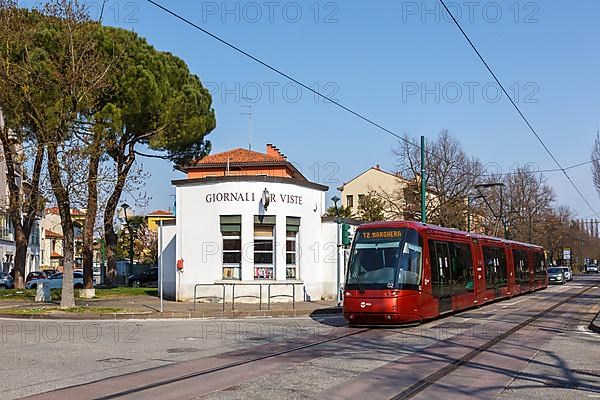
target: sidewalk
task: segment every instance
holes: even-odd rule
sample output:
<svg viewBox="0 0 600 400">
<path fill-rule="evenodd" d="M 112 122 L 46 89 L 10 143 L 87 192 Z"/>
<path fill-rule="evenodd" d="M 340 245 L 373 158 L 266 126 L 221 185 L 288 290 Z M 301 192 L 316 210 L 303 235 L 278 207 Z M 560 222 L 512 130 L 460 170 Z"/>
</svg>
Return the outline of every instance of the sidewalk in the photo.
<svg viewBox="0 0 600 400">
<path fill-rule="evenodd" d="M 119 312 L 62 312 L 55 310 L 51 312 L 43 313 L 44 308 L 56 309 L 59 303 L 38 303 L 27 301 L 0 301 L 0 318 L 49 319 L 124 319 L 213 318 L 281 317 L 308 316 L 322 314 L 336 314 L 341 313 L 341 308 L 336 306 L 335 301 L 296 302 L 294 309 L 291 303 L 272 303 L 269 311 L 266 303 L 262 303 L 262 310 L 259 310 L 259 303 L 236 303 L 234 311 L 230 302 L 225 305 L 225 312 L 222 303 L 196 303 L 195 311 L 193 302 L 183 302 L 163 301 L 163 313 L 160 312 L 160 299 L 153 296 L 131 296 L 111 299 L 76 299 L 76 307 L 88 307 L 99 309 L 119 309 L 124 310 Z M 19 314 L 15 314 L 15 310 L 36 309 L 36 312 Z"/>
</svg>

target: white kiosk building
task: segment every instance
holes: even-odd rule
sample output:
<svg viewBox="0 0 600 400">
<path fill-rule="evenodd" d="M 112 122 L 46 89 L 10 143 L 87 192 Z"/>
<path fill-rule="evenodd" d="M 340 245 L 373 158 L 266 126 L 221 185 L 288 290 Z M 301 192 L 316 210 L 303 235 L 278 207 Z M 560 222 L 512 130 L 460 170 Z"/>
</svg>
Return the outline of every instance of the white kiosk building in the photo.
<svg viewBox="0 0 600 400">
<path fill-rule="evenodd" d="M 325 212 L 325 194 L 329 187 L 308 181 L 286 158 L 277 148 L 269 144 L 265 153 L 237 149 L 208 156 L 190 166 L 180 168 L 188 177 L 172 182 L 176 187 L 176 220 L 165 223 L 160 231 L 162 247 L 159 252 L 164 273 L 164 293 L 166 298 L 188 301 L 194 298 L 194 287 L 198 284 L 208 285 L 235 284 L 235 295 L 259 296 L 258 283 L 285 283 L 289 285 L 273 285 L 273 290 L 292 294 L 291 284 L 296 285 L 296 300 L 308 299 L 335 298 L 339 277 L 342 273 L 343 252 L 337 245 L 336 222 L 321 218 Z M 203 285 L 195 296 L 219 293 Z"/>
</svg>

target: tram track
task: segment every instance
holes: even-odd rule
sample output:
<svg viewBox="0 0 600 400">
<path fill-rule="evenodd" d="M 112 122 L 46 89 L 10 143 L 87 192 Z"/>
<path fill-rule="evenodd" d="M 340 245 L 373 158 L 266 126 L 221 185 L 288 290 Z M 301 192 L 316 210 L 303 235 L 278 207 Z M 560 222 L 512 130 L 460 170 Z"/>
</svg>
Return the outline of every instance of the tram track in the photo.
<svg viewBox="0 0 600 400">
<path fill-rule="evenodd" d="M 308 349 L 325 344 L 337 341 L 364 333 L 371 330 L 370 328 L 364 328 L 358 330 L 334 337 L 313 342 L 261 356 L 229 363 L 212 368 L 210 368 L 171 378 L 157 381 L 152 383 L 98 397 L 94 397 L 94 400 L 109 400 L 116 399 L 172 384 L 191 379 L 215 373 L 273 358 Z"/>
<path fill-rule="evenodd" d="M 230 370 L 235 371 L 237 367 L 248 366 L 252 369 L 260 369 L 264 362 L 283 363 L 287 362 L 291 364 L 302 362 L 294 359 L 311 358 L 327 350 L 313 349 L 325 344 L 332 343 L 371 332 L 388 336 L 397 333 L 405 333 L 405 330 L 387 329 L 374 329 L 370 328 L 357 328 L 353 331 L 281 349 L 272 349 L 270 352 L 237 360 L 214 366 L 207 365 L 191 372 L 175 371 L 176 375 L 169 377 L 166 371 L 154 376 L 154 382 L 150 376 L 145 376 L 148 370 L 144 370 L 127 374 L 139 377 L 127 383 L 129 385 L 137 380 L 137 384 L 130 387 L 123 385 L 123 378 L 112 384 L 114 392 L 110 393 L 106 389 L 114 378 L 107 378 L 102 380 L 60 389 L 33 396 L 33 398 L 49 399 L 60 398 L 71 393 L 87 393 L 83 398 L 102 400 L 125 398 L 142 398 L 156 390 L 163 392 L 174 384 L 199 378 L 203 380 L 219 379 L 220 373 Z M 384 398 L 393 399 L 409 399 L 424 391 L 429 387 L 471 361 L 500 342 L 566 303 L 594 288 L 590 286 L 556 303 L 547 304 L 546 308 L 484 344 L 425 377 L 396 395 L 387 394 Z M 433 327 L 441 320 L 436 320 L 420 325 L 424 327 Z M 165 367 L 156 367 L 152 371 L 161 370 Z M 291 360 L 286 361 L 286 355 L 291 355 Z M 174 385 L 174 389 L 180 387 L 180 385 Z"/>
<path fill-rule="evenodd" d="M 161 380 L 148 384 L 98 397 L 94 397 L 95 400 L 111 400 L 142 393 L 150 390 L 159 388 L 176 383 L 224 371 L 241 366 L 247 365 L 297 352 L 365 333 L 371 331 L 376 331 L 388 336 L 399 332 L 393 329 L 370 328 L 361 328 L 355 331 L 334 337 L 316 341 L 287 349 L 247 359 L 229 363 L 212 368 L 205 369 L 187 374 L 177 376 L 172 378 Z M 590 287 L 546 309 L 501 335 L 449 365 L 447 368 L 455 367 L 447 371 L 443 369 L 434 374 L 432 374 L 423 380 L 430 383 L 414 389 L 409 393 L 409 397 L 393 397 L 390 399 L 408 399 L 419 393 L 438 380 L 449 374 L 475 357 L 531 323 L 565 303 L 591 289 Z M 410 388 L 400 394 L 406 396 L 407 392 Z M 416 326 L 430 325 L 427 323 Z M 414 325 L 409 325 L 408 328 L 414 327 Z M 431 322 L 440 322 L 438 320 Z"/>
<path fill-rule="evenodd" d="M 595 288 L 591 286 L 570 296 L 547 308 L 492 339 L 480 346 L 472 350 L 463 356 L 451 362 L 446 366 L 434 372 L 398 393 L 388 398 L 388 400 L 408 400 L 423 392 L 440 380 L 448 376 L 460 368 L 468 364 L 477 357 L 521 330 L 553 311 L 576 298 Z"/>
</svg>

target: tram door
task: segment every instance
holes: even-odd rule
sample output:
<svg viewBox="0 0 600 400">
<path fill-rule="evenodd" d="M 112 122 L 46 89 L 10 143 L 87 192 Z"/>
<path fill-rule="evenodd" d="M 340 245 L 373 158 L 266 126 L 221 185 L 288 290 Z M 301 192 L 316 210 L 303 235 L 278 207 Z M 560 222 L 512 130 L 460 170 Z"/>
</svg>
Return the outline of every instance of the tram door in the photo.
<svg viewBox="0 0 600 400">
<path fill-rule="evenodd" d="M 433 296 L 437 298 L 439 302 L 439 312 L 442 313 L 452 311 L 452 292 L 450 283 L 451 279 L 450 274 L 450 255 L 448 243 L 438 242 L 430 242 L 430 248 L 436 249 L 431 256 L 431 270 L 432 292 Z"/>
</svg>

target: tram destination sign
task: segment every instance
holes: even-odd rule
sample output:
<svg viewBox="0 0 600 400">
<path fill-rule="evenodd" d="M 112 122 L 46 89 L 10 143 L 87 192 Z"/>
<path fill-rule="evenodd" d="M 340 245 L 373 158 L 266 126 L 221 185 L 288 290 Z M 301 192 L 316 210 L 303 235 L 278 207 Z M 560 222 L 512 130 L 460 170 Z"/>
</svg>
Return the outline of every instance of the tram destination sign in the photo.
<svg viewBox="0 0 600 400">
<path fill-rule="evenodd" d="M 361 231 L 360 234 L 362 238 L 367 240 L 388 239 L 396 239 L 402 237 L 402 230 L 371 230 Z"/>
</svg>

